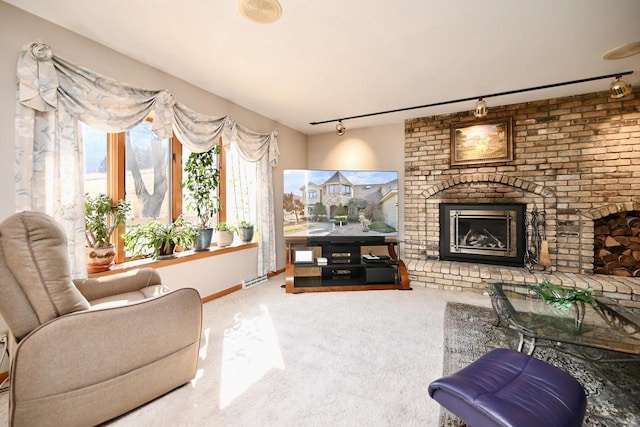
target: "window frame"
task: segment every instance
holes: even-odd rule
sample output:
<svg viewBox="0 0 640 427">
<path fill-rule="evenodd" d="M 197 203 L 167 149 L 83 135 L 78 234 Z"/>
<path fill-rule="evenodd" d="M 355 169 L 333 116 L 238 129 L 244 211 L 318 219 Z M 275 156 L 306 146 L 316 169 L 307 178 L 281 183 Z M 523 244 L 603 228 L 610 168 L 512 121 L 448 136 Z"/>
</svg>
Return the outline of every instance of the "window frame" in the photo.
<svg viewBox="0 0 640 427">
<path fill-rule="evenodd" d="M 125 198 L 126 152 L 126 131 L 116 133 L 105 133 L 107 137 L 107 190 L 112 200 L 117 201 Z M 176 220 L 183 210 L 182 173 L 182 144 L 173 133 L 171 139 L 171 183 L 170 190 L 171 216 L 172 222 Z M 116 250 L 115 264 L 121 264 L 134 260 L 126 256 L 123 235 L 126 228 L 126 224 L 119 227 L 112 237 Z M 220 179 L 218 190 L 221 206 L 225 206 L 226 198 L 226 168 L 225 151 L 220 138 L 218 142 L 221 148 L 219 157 Z M 225 207 L 218 210 L 218 222 L 225 221 L 227 216 Z"/>
</svg>

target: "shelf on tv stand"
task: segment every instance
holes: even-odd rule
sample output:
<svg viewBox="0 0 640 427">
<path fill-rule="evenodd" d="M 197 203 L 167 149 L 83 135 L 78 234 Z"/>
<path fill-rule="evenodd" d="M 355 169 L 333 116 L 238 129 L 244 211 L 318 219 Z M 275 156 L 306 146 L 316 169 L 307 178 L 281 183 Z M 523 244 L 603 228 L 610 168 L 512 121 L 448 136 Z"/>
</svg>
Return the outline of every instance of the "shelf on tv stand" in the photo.
<svg viewBox="0 0 640 427">
<path fill-rule="evenodd" d="M 391 239 L 351 241 L 344 239 L 336 241 L 300 238 L 287 239 L 286 292 L 291 293 L 336 291 L 401 289 L 410 290 L 408 272 L 404 263 L 397 255 L 398 240 Z M 305 252 L 306 257 L 298 257 L 308 259 L 312 252 L 313 261 L 295 263 L 297 251 Z M 365 262 L 361 255 L 373 253 L 383 259 Z M 323 257 L 327 259 L 327 264 L 317 264 L 318 257 Z"/>
</svg>

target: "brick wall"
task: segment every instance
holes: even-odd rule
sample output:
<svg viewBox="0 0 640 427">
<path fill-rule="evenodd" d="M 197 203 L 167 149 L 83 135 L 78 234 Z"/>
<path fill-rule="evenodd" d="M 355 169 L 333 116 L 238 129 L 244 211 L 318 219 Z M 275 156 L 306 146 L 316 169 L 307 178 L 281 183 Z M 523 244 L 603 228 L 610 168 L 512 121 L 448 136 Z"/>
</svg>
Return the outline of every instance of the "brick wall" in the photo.
<svg viewBox="0 0 640 427">
<path fill-rule="evenodd" d="M 571 273 L 591 273 L 593 269 L 593 220 L 617 212 L 640 209 L 640 92 L 636 89 L 630 96 L 616 100 L 610 99 L 607 92 L 596 93 L 490 108 L 486 119 L 512 118 L 514 161 L 479 165 L 450 166 L 450 140 L 451 126 L 478 121 L 467 112 L 413 119 L 405 121 L 405 237 L 404 259 L 410 260 L 437 259 L 439 233 L 438 218 L 440 202 L 485 202 L 526 203 L 528 211 L 535 206 L 546 212 L 546 229 L 552 261 L 557 271 Z"/>
</svg>

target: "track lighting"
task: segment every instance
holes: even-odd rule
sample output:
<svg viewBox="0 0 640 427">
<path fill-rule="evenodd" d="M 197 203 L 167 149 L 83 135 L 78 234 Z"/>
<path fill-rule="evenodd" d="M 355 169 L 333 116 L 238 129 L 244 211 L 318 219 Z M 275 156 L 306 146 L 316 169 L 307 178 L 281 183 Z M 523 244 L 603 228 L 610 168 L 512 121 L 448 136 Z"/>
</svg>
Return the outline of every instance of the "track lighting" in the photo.
<svg viewBox="0 0 640 427">
<path fill-rule="evenodd" d="M 474 107 L 473 114 L 476 118 L 482 118 L 486 117 L 488 113 L 488 109 L 486 101 L 483 100 L 483 98 L 479 98 Z"/>
<path fill-rule="evenodd" d="M 473 112 L 476 117 L 482 117 L 486 116 L 488 110 L 487 105 L 483 98 L 503 96 L 558 87 L 568 85 L 578 84 L 602 79 L 615 77 L 616 79 L 611 85 L 611 98 L 619 98 L 631 93 L 631 85 L 626 81 L 621 79 L 622 76 L 631 75 L 633 71 L 620 72 L 620 73 L 604 75 L 563 82 L 506 91 L 478 96 L 455 99 L 448 101 L 442 101 L 416 106 L 399 108 L 388 110 L 350 116 L 339 119 L 332 119 L 310 122 L 309 125 L 319 125 L 338 121 L 335 132 L 339 135 L 343 135 L 347 129 L 341 124 L 342 120 L 348 120 L 387 114 L 403 112 L 411 110 L 420 109 L 470 101 L 477 99 L 476 107 Z"/>
<path fill-rule="evenodd" d="M 622 76 L 616 76 L 615 80 L 611 83 L 610 88 L 610 98 L 616 99 L 624 97 L 632 92 L 631 86 L 626 80 L 619 78 Z"/>
</svg>

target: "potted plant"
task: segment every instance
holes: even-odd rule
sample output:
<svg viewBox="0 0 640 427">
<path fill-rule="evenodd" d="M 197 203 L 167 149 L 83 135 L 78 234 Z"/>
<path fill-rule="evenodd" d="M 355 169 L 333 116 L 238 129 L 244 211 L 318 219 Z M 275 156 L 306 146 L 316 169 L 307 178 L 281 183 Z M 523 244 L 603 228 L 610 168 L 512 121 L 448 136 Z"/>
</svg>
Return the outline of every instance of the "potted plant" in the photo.
<svg viewBox="0 0 640 427">
<path fill-rule="evenodd" d="M 228 246 L 232 244 L 234 237 L 235 227 L 224 222 L 219 222 L 216 226 L 216 242 L 217 246 L 222 247 Z"/>
<path fill-rule="evenodd" d="M 245 220 L 241 220 L 237 228 L 238 230 L 238 235 L 241 242 L 247 243 L 253 241 L 254 231 L 254 224 Z"/>
<path fill-rule="evenodd" d="M 164 259 L 174 257 L 174 253 L 176 245 L 180 245 L 186 248 L 191 247 L 195 242 L 198 232 L 196 227 L 180 218 L 169 224 L 154 221 L 134 227 L 124 234 L 124 238 L 125 248 L 129 251 L 132 256 L 147 256 L 151 255 L 154 259 Z"/>
<path fill-rule="evenodd" d="M 85 237 L 87 249 L 87 272 L 92 273 L 108 270 L 112 265 L 116 254 L 114 245 L 111 241 L 111 236 L 116 229 L 125 223 L 127 214 L 131 211 L 130 203 L 125 200 L 121 200 L 116 203 L 107 195 L 101 193 L 94 197 L 87 193 L 85 196 Z"/>
<path fill-rule="evenodd" d="M 201 153 L 191 153 L 184 167 L 187 176 L 184 185 L 188 191 L 188 207 L 195 210 L 198 219 L 199 233 L 196 242 L 195 251 L 207 250 L 211 243 L 213 230 L 209 225 L 210 220 L 218 211 L 219 198 L 214 191 L 219 186 L 220 172 L 216 165 L 216 157 L 220 152 L 219 144 L 208 151 Z"/>
</svg>

